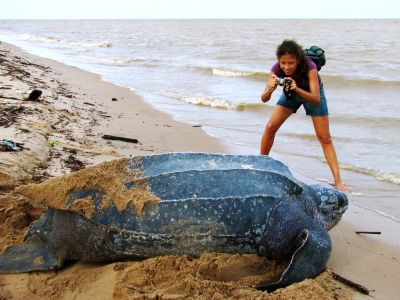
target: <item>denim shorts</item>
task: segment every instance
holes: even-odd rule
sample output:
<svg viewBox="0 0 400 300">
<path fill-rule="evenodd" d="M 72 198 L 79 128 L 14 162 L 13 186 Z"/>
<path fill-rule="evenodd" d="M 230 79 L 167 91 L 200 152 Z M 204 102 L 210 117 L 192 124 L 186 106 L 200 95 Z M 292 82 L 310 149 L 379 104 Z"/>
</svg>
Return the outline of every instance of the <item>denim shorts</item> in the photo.
<svg viewBox="0 0 400 300">
<path fill-rule="evenodd" d="M 328 116 L 328 108 L 326 99 L 324 91 L 323 84 L 320 84 L 320 103 L 316 105 L 306 101 L 301 98 L 300 96 L 296 95 L 295 99 L 291 100 L 287 99 L 286 95 L 283 93 L 278 100 L 277 105 L 280 105 L 290 109 L 295 113 L 296 113 L 300 106 L 303 105 L 307 115 L 312 116 Z"/>
</svg>

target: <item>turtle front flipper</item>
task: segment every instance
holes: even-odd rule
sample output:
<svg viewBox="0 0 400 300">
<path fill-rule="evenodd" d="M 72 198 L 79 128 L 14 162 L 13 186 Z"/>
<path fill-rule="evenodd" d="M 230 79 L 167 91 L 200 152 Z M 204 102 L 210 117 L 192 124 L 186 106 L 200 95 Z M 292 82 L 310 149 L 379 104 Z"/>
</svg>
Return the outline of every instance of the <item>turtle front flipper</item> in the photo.
<svg viewBox="0 0 400 300">
<path fill-rule="evenodd" d="M 45 270 L 52 270 L 60 268 L 64 264 L 65 258 L 65 253 L 62 251 L 55 252 L 48 249 L 46 244 L 35 234 L 22 244 L 18 245 L 13 245 L 6 250 L 0 257 L 0 273 L 15 273 Z"/>
<path fill-rule="evenodd" d="M 281 259 L 290 257 L 290 263 L 277 282 L 257 286 L 256 288 L 262 290 L 272 291 L 309 278 L 313 278 L 325 270 L 331 251 L 331 241 L 327 231 L 318 224 L 300 209 L 298 203 L 291 201 L 284 201 L 273 208 L 267 220 L 267 225 L 261 239 L 258 251 L 260 256 L 264 256 L 270 259 Z"/>
</svg>

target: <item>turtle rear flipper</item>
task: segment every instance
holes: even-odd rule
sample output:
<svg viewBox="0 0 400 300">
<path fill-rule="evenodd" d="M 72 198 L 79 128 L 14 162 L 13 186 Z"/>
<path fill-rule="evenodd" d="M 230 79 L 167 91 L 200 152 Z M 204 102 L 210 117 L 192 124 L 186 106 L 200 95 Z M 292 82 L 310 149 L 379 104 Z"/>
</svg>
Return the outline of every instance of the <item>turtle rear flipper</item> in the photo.
<svg viewBox="0 0 400 300">
<path fill-rule="evenodd" d="M 16 273 L 33 271 L 57 269 L 61 268 L 66 260 L 100 261 L 104 260 L 101 252 L 103 244 L 108 236 L 105 229 L 101 226 L 86 218 L 78 213 L 61 209 L 49 208 L 45 214 L 38 220 L 33 223 L 25 236 L 25 240 L 23 244 L 10 246 L 0 257 L 0 273 Z"/>
<path fill-rule="evenodd" d="M 64 264 L 65 258 L 65 254 L 49 251 L 46 245 L 37 235 L 33 235 L 26 241 L 22 244 L 17 245 L 13 245 L 6 250 L 0 257 L 0 273 L 15 273 L 45 270 L 51 270 L 60 268 Z"/>
</svg>

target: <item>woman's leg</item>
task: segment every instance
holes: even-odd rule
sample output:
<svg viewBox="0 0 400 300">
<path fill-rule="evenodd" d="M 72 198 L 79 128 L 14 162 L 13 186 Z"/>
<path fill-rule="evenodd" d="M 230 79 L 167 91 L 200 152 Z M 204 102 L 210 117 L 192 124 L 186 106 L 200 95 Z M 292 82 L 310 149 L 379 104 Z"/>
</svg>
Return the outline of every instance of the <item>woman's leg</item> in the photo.
<svg viewBox="0 0 400 300">
<path fill-rule="evenodd" d="M 328 116 L 313 116 L 312 119 L 316 135 L 321 145 L 326 159 L 334 178 L 334 186 L 340 190 L 345 191 L 349 191 L 349 189 L 343 184 L 341 180 L 338 162 L 336 153 L 329 129 L 329 120 Z"/>
<path fill-rule="evenodd" d="M 287 119 L 293 112 L 291 109 L 285 107 L 280 105 L 276 105 L 273 110 L 272 113 L 263 133 L 261 142 L 260 153 L 262 155 L 268 155 L 273 145 L 274 139 L 276 133 L 280 127 Z"/>
</svg>

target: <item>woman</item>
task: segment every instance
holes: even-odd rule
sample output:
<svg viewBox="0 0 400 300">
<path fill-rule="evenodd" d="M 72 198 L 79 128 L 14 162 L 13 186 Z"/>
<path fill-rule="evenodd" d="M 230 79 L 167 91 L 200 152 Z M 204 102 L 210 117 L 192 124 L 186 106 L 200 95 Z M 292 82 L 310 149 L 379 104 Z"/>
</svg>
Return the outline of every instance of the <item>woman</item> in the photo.
<svg viewBox="0 0 400 300">
<path fill-rule="evenodd" d="M 289 116 L 296 112 L 302 104 L 307 115 L 311 116 L 316 135 L 322 147 L 327 162 L 330 168 L 334 178 L 334 186 L 340 190 L 348 192 L 348 188 L 342 183 L 335 149 L 330 135 L 329 128 L 328 108 L 321 79 L 318 74 L 316 65 L 311 58 L 307 57 L 302 47 L 293 40 L 285 40 L 277 47 L 276 54 L 278 61 L 272 68 L 268 78 L 266 87 L 261 97 L 262 102 L 268 102 L 278 85 L 283 83 L 279 78 L 284 78 L 284 91 L 273 110 L 262 137 L 260 155 L 268 155 L 273 145 L 275 134 L 283 123 L 287 120 Z"/>
</svg>

